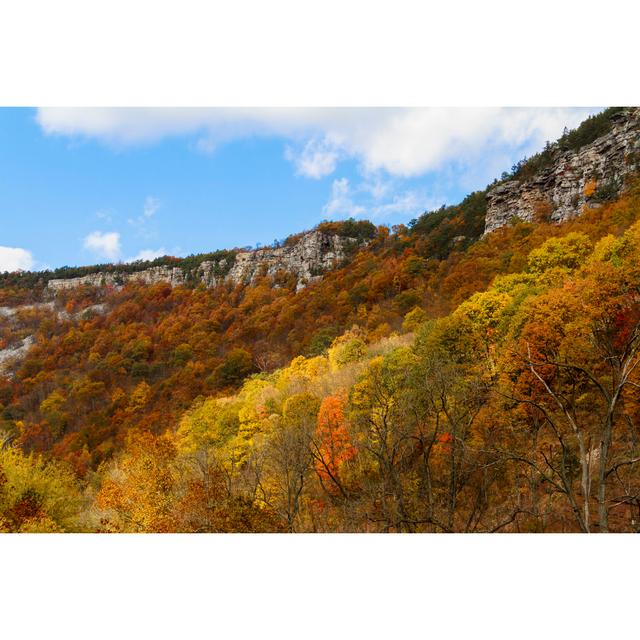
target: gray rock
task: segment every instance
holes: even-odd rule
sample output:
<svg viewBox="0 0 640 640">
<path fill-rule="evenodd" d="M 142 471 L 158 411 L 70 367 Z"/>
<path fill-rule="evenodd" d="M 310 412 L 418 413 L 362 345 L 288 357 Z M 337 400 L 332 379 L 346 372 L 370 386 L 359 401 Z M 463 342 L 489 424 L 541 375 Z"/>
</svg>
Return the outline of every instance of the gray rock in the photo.
<svg viewBox="0 0 640 640">
<path fill-rule="evenodd" d="M 640 170 L 640 108 L 630 108 L 616 115 L 611 131 L 576 151 L 558 152 L 553 163 L 533 178 L 525 182 L 513 180 L 501 183 L 489 191 L 485 227 L 485 234 L 509 224 L 514 217 L 530 222 L 542 217 L 548 217 L 551 221 L 562 222 L 578 216 L 587 208 L 596 208 L 601 205 L 594 200 L 595 193 L 590 193 L 584 186 L 597 187 L 611 185 L 617 191 L 623 189 L 625 176 Z"/>
<path fill-rule="evenodd" d="M 18 343 L 20 344 L 0 350 L 0 374 L 4 374 L 11 363 L 22 359 L 27 353 L 35 341 L 33 336 L 28 336 Z"/>
<path fill-rule="evenodd" d="M 252 250 L 242 250 L 237 252 L 233 264 L 229 265 L 225 259 L 216 262 L 208 261 L 202 262 L 195 272 L 196 280 L 210 287 L 226 282 L 236 285 L 253 283 L 261 276 L 274 276 L 281 272 L 293 275 L 297 282 L 296 289 L 300 290 L 345 260 L 349 254 L 349 248 L 363 244 L 355 238 L 349 238 L 316 231 L 312 231 L 302 235 L 296 242 L 287 246 Z M 114 272 L 106 273 L 100 272 L 80 277 L 67 279 L 56 279 L 49 281 L 48 288 L 54 292 L 84 285 L 99 287 L 104 286 L 118 286 L 131 282 L 154 284 L 161 282 L 167 282 L 173 286 L 185 283 L 185 272 L 179 267 L 155 267 L 134 273 Z"/>
</svg>

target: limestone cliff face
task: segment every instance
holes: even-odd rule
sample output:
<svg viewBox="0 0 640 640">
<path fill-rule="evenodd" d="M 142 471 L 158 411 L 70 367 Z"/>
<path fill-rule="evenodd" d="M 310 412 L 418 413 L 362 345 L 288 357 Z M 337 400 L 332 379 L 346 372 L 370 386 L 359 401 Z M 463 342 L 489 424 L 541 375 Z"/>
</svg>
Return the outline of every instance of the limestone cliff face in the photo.
<svg viewBox="0 0 640 640">
<path fill-rule="evenodd" d="M 544 217 L 561 223 L 578 215 L 587 207 L 598 207 L 605 193 L 610 196 L 624 188 L 625 176 L 640 170 L 640 108 L 630 108 L 615 115 L 611 131 L 576 151 L 558 152 L 551 165 L 530 180 L 522 182 L 515 180 L 505 181 L 489 191 L 485 227 L 485 234 L 507 225 L 514 216 L 526 221 L 533 221 Z"/>
<path fill-rule="evenodd" d="M 71 289 L 83 285 L 99 287 L 104 286 L 116 286 L 124 284 L 128 282 L 135 282 L 147 284 L 154 284 L 160 282 L 168 282 L 173 285 L 183 284 L 184 280 L 184 275 L 181 269 L 176 267 L 153 267 L 142 271 L 130 273 L 116 272 L 99 272 L 79 277 L 67 279 L 56 279 L 49 281 L 48 287 L 53 290 Z"/>
<path fill-rule="evenodd" d="M 280 272 L 290 273 L 296 277 L 299 289 L 321 277 L 323 273 L 330 270 L 346 258 L 348 247 L 358 243 L 356 239 L 327 234 L 315 231 L 302 235 L 297 243 L 287 246 L 262 249 L 237 253 L 232 264 L 227 264 L 224 260 L 219 263 L 203 262 L 198 269 L 198 278 L 210 287 L 227 279 L 236 284 L 248 284 L 254 282 L 260 276 L 273 276 Z"/>
<path fill-rule="evenodd" d="M 119 272 L 99 272 L 76 278 L 51 280 L 48 284 L 49 289 L 56 291 L 73 288 L 81 285 L 96 286 L 117 286 L 132 282 L 151 284 L 166 282 L 174 286 L 190 281 L 201 282 L 210 287 L 227 281 L 233 284 L 250 284 L 261 276 L 273 276 L 279 273 L 291 274 L 296 278 L 298 290 L 315 280 L 347 258 L 351 249 L 362 244 L 358 239 L 329 234 L 317 231 L 312 231 L 301 236 L 297 241 L 286 246 L 248 251 L 239 251 L 233 256 L 216 261 L 203 261 L 193 273 L 186 273 L 181 267 L 155 267 L 131 273 Z"/>
</svg>

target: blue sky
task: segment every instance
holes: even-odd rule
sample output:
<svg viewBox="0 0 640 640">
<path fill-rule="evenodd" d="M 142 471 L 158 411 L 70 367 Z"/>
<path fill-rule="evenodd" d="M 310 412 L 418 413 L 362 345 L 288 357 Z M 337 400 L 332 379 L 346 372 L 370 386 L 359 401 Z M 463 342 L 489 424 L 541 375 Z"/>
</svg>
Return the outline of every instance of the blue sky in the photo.
<svg viewBox="0 0 640 640">
<path fill-rule="evenodd" d="M 566 126 L 573 127 L 597 108 L 441 109 L 54 109 L 1 108 L 0 123 L 0 271 L 27 268 L 36 269 L 110 261 L 122 261 L 165 254 L 184 255 L 229 247 L 266 244 L 324 220 L 354 216 L 389 225 L 405 222 L 424 211 L 460 201 L 469 191 L 481 188 L 523 156 L 539 150 L 547 139 L 554 140 Z"/>
</svg>

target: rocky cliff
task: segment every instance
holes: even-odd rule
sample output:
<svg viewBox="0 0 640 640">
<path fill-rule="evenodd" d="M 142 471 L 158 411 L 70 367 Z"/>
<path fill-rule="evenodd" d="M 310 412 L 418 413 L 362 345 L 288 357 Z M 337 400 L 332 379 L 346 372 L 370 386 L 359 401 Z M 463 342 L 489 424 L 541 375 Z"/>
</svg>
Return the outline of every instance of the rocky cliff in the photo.
<svg viewBox="0 0 640 640">
<path fill-rule="evenodd" d="M 152 268 L 130 273 L 116 271 L 112 272 L 98 272 L 79 277 L 66 279 L 53 279 L 48 282 L 48 287 L 53 290 L 58 290 L 69 289 L 84 285 L 91 286 L 117 286 L 129 282 L 136 282 L 146 284 L 152 284 L 160 282 L 168 282 L 173 286 L 184 283 L 184 274 L 181 268 L 175 267 L 152 267 Z"/>
<path fill-rule="evenodd" d="M 250 284 L 261 276 L 274 276 L 279 273 L 291 274 L 296 278 L 298 290 L 314 281 L 346 259 L 352 250 L 363 243 L 359 239 L 314 230 L 304 234 L 294 242 L 289 243 L 284 246 L 245 251 L 230 252 L 229 256 L 216 261 L 203 261 L 194 270 L 187 270 L 180 267 L 159 266 L 132 272 L 119 271 L 94 273 L 79 277 L 66 279 L 54 279 L 48 282 L 49 289 L 57 291 L 85 285 L 92 286 L 117 286 L 132 282 L 148 284 L 167 282 L 173 286 L 191 282 L 201 282 L 210 287 L 225 282 L 236 284 Z"/>
<path fill-rule="evenodd" d="M 485 234 L 507 225 L 515 217 L 525 221 L 532 221 L 545 219 L 560 222 L 576 217 L 586 208 L 600 207 L 602 201 L 614 197 L 625 185 L 625 177 L 640 170 L 640 108 L 629 108 L 612 116 L 613 125 L 610 131 L 576 151 L 563 151 L 555 149 L 551 163 L 532 178 L 525 181 L 511 180 L 500 183 L 488 192 Z"/>
</svg>

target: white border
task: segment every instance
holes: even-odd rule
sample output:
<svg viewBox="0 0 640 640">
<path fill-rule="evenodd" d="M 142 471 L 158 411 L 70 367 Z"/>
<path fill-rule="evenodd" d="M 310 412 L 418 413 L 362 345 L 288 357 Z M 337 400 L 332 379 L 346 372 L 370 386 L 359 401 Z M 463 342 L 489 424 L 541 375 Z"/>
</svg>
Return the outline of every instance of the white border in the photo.
<svg viewBox="0 0 640 640">
<path fill-rule="evenodd" d="M 631 535 L 593 536 L 551 534 L 444 535 L 191 535 L 175 536 L 12 535 L 1 538 L 3 575 L 0 587 L 4 628 L 15 631 L 6 638 L 118 639 L 223 637 L 242 638 L 399 638 L 422 637 L 513 639 L 629 637 L 636 627 L 637 592 L 636 583 L 640 562 L 636 541 Z"/>
<path fill-rule="evenodd" d="M 457 2 L 298 0 L 213 2 L 145 0 L 22 0 L 0 7 L 0 103 L 6 105 L 156 105 L 179 106 L 465 105 L 590 106 L 639 103 L 637 13 L 633 3 L 616 0 L 573 3 L 552 0 L 524 3 L 502 0 Z M 626 637 L 634 632 L 639 556 L 633 537 L 517 536 L 485 536 L 0 536 L 0 600 L 3 612 L 3 638 L 185 638 L 202 637 L 348 638 L 395 637 L 493 638 Z"/>
<path fill-rule="evenodd" d="M 0 104 L 99 106 L 148 105 L 185 106 L 336 106 L 420 105 L 427 106 L 583 106 L 629 104 L 637 101 L 637 10 L 629 0 L 583 0 L 579 3 L 551 0 L 524 3 L 502 0 L 429 2 L 425 0 L 290 0 L 178 1 L 149 0 L 22 0 L 0 7 Z"/>
</svg>

